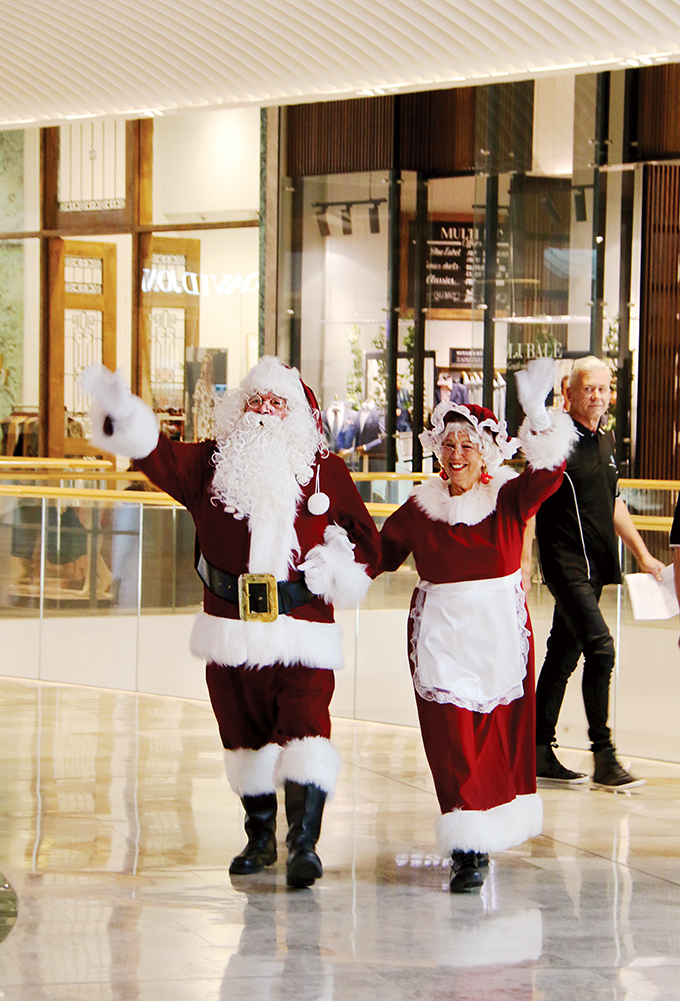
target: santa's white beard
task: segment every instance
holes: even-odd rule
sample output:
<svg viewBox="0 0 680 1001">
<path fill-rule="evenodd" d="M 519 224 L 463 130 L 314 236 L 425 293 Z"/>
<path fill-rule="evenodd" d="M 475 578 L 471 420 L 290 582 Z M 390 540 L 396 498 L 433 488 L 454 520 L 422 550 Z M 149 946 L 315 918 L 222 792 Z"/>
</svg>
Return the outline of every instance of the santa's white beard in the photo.
<svg viewBox="0 0 680 1001">
<path fill-rule="evenodd" d="M 300 483 L 309 482 L 316 449 L 315 428 L 310 435 L 308 422 L 295 419 L 306 415 L 289 414 L 283 420 L 278 416 L 247 412 L 240 416 L 225 438 L 220 439 L 214 458 L 215 470 L 211 491 L 227 512 L 247 518 L 251 535 L 249 565 L 250 573 L 271 573 L 279 580 L 287 580 L 290 567 L 300 551 L 294 523 L 301 492 Z"/>
</svg>

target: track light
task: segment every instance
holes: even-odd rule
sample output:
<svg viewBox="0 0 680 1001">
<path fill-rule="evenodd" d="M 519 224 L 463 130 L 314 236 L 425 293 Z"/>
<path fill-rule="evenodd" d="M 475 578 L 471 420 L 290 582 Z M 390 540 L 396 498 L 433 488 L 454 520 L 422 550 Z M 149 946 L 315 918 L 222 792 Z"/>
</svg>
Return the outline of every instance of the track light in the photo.
<svg viewBox="0 0 680 1001">
<path fill-rule="evenodd" d="M 341 211 L 342 231 L 344 235 L 352 235 L 351 208 L 350 203 L 343 205 Z"/>
<path fill-rule="evenodd" d="M 380 234 L 379 204 L 376 200 L 369 207 L 369 222 L 370 232 L 373 234 Z"/>
<path fill-rule="evenodd" d="M 317 205 L 317 220 L 320 236 L 323 238 L 330 236 L 330 227 L 326 215 L 326 211 L 327 207 L 324 205 Z"/>
</svg>

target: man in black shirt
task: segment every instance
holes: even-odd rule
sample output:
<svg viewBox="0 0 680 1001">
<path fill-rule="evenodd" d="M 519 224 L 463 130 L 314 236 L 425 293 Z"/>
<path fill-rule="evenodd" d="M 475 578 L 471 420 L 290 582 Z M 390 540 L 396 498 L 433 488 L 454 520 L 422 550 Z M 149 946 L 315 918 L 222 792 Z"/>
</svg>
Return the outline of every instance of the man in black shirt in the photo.
<svg viewBox="0 0 680 1001">
<path fill-rule="evenodd" d="M 568 680 L 584 653 L 582 690 L 595 766 L 593 780 L 598 785 L 615 788 L 644 784 L 628 773 L 617 760 L 607 723 L 610 679 L 615 663 L 614 643 L 598 605 L 604 584 L 621 582 L 617 535 L 624 543 L 643 570 L 659 578 L 664 565 L 649 553 L 622 499 L 618 495 L 618 478 L 612 434 L 599 427 L 610 401 L 610 372 L 606 363 L 592 356 L 574 362 L 567 391 L 569 412 L 580 436 L 569 458 L 562 486 L 539 509 L 536 521 L 536 533 L 543 576 L 555 600 L 554 617 L 536 693 L 537 735 L 537 776 L 568 783 L 586 782 L 588 777 L 565 768 L 555 756 L 556 726 Z"/>
</svg>

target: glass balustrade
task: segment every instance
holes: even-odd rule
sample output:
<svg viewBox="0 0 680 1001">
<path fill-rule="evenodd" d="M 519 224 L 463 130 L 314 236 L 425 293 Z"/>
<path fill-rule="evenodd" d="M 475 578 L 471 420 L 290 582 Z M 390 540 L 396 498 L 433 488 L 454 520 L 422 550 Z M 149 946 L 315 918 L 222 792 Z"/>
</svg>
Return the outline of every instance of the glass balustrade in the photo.
<svg viewBox="0 0 680 1001">
<path fill-rule="evenodd" d="M 3 472 L 0 484 L 0 633 L 3 675 L 206 700 L 203 666 L 188 653 L 193 614 L 201 607 L 202 587 L 194 570 L 194 529 L 189 513 L 164 495 L 151 492 L 142 475 L 109 471 Z M 680 761 L 680 740 L 676 723 L 680 710 L 678 619 L 635 621 L 626 587 L 611 586 L 604 588 L 602 608 L 617 645 L 618 663 L 611 690 L 611 716 L 616 742 L 623 753 Z M 346 668 L 338 674 L 332 712 L 339 717 L 417 726 L 406 648 L 408 604 L 418 576 L 410 558 L 399 570 L 375 580 L 361 609 L 336 614 L 343 627 Z M 622 480 L 622 493 L 650 550 L 667 564 L 673 559 L 667 538 L 680 484 Z M 414 485 L 409 477 L 366 476 L 370 509 L 379 525 Z M 557 738 L 563 746 L 588 747 L 578 669 L 569 685 Z M 529 600 L 539 667 L 552 616 L 552 597 L 542 583 L 535 554 Z M 621 555 L 625 574 L 637 569 L 626 551 Z"/>
</svg>

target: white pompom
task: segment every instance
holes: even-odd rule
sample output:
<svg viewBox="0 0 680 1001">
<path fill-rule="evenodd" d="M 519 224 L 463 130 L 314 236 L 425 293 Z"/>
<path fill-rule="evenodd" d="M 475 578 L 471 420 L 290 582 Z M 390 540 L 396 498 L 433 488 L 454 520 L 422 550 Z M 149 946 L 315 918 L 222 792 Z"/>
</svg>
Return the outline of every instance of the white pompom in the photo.
<svg viewBox="0 0 680 1001">
<path fill-rule="evenodd" d="M 309 497 L 307 504 L 308 510 L 313 515 L 323 515 L 329 510 L 330 502 L 328 495 L 322 492 L 316 492 Z"/>
</svg>

